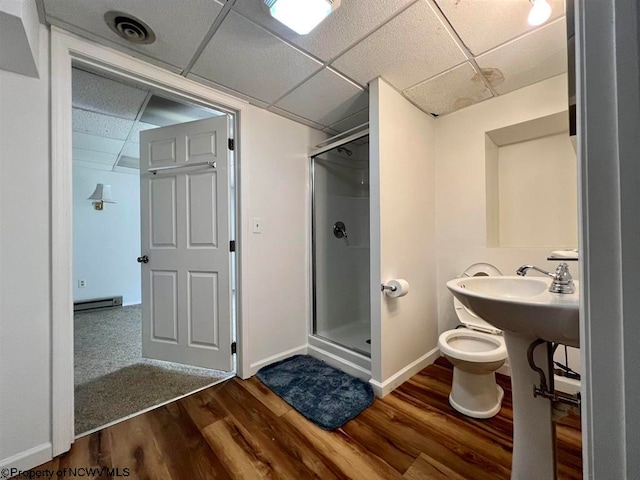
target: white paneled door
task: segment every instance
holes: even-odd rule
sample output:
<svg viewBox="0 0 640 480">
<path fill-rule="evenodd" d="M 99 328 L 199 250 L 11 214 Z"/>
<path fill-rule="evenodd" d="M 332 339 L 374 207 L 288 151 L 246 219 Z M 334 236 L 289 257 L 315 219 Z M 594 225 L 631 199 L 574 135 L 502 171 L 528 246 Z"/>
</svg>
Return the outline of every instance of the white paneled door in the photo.
<svg viewBox="0 0 640 480">
<path fill-rule="evenodd" d="M 231 298 L 230 254 L 228 117 L 227 115 L 145 131 L 140 135 L 141 231 L 142 297 L 143 328 L 142 353 L 143 357 L 227 371 L 232 369 Z"/>
</svg>

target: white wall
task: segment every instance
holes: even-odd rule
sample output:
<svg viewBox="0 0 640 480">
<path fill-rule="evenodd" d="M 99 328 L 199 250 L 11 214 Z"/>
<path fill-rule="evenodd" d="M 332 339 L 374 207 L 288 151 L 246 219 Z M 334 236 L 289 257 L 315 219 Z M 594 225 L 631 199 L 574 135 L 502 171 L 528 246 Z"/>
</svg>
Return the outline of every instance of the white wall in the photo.
<svg viewBox="0 0 640 480">
<path fill-rule="evenodd" d="M 438 288 L 440 332 L 454 327 L 458 323 L 452 303 L 452 298 L 445 286 L 446 281 L 458 276 L 470 265 L 477 262 L 486 262 L 494 264 L 505 274 L 515 274 L 515 270 L 523 263 L 532 263 L 544 268 L 552 268 L 553 264 L 545 260 L 551 248 L 487 248 L 487 221 L 485 171 L 485 132 L 565 110 L 567 106 L 566 77 L 563 75 L 475 105 L 437 119 L 435 123 L 437 164 L 436 207 L 438 262 Z"/>
<path fill-rule="evenodd" d="M 548 262 L 546 258 L 554 248 L 492 248 L 487 246 L 487 221 L 485 171 L 485 132 L 567 110 L 567 79 L 565 75 L 560 75 L 514 92 L 480 103 L 435 120 L 436 156 L 436 213 L 438 258 L 437 263 L 438 276 L 437 285 L 439 328 L 440 332 L 453 328 L 459 323 L 453 307 L 452 297 L 445 286 L 446 281 L 457 277 L 470 265 L 479 262 L 492 263 L 506 275 L 515 275 L 515 271 L 521 264 L 530 263 L 548 270 L 554 269 L 558 262 Z M 579 277 L 578 262 L 570 262 L 570 269 L 575 279 Z M 576 354 L 570 367 L 579 368 Z M 576 229 L 573 223 L 568 229 Z M 561 243 L 558 247 L 567 247 Z"/>
<path fill-rule="evenodd" d="M 492 206 L 499 210 L 499 243 L 493 246 L 514 247 L 544 247 L 553 249 L 578 247 L 577 170 L 577 159 L 567 132 L 498 147 L 498 202 Z M 491 204 L 487 202 L 487 208 L 492 208 Z"/>
<path fill-rule="evenodd" d="M 39 76 L 39 19 L 35 0 L 0 0 L 0 44 L 4 47 L 0 51 L 0 70 L 5 70 L 36 78 Z"/>
<path fill-rule="evenodd" d="M 378 79 L 370 84 L 371 172 L 371 228 L 372 360 L 372 385 L 384 394 L 393 388 L 414 370 L 424 366 L 421 362 L 430 363 L 438 338 L 437 306 L 436 302 L 435 194 L 434 120 L 416 108 L 382 80 Z M 394 278 L 404 278 L 410 283 L 410 291 L 407 296 L 394 299 L 380 293 L 380 284 Z"/>
<path fill-rule="evenodd" d="M 16 74 L 0 71 L 0 467 L 7 465 L 26 466 L 22 458 L 31 454 L 31 461 L 45 461 L 51 453 L 50 433 L 51 414 L 50 313 L 50 261 L 49 160 L 49 86 L 48 35 L 44 26 L 40 31 L 40 80 Z"/>
<path fill-rule="evenodd" d="M 243 235 L 241 276 L 242 282 L 242 312 L 245 331 L 242 345 L 244 360 L 243 377 L 251 376 L 262 366 L 295 353 L 305 353 L 310 322 L 310 208 L 310 162 L 307 156 L 312 148 L 328 136 L 321 132 L 255 107 L 247 107 L 241 120 L 247 128 L 241 147 L 241 178 Z M 256 217 L 261 218 L 264 231 L 260 234 L 252 233 L 252 219 Z"/>
<path fill-rule="evenodd" d="M 73 297 L 75 301 L 122 295 L 124 305 L 140 304 L 141 299 L 141 281 L 140 264 L 135 260 L 140 254 L 140 184 L 138 175 L 98 170 L 74 166 L 73 173 L 73 220 L 74 224 L 73 241 Z M 95 210 L 91 201 L 86 199 L 93 193 L 97 183 L 109 184 L 112 188 L 112 194 L 117 203 L 111 204 L 105 203 L 102 211 Z M 77 282 L 81 279 L 86 280 L 86 287 L 80 289 Z"/>
</svg>

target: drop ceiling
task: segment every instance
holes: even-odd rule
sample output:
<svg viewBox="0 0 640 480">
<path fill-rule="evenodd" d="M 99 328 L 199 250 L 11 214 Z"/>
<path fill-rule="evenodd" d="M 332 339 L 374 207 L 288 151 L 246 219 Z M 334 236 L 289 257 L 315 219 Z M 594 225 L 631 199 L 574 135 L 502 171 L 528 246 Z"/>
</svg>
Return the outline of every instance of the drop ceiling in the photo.
<svg viewBox="0 0 640 480">
<path fill-rule="evenodd" d="M 336 11 L 308 35 L 298 35 L 272 18 L 261 6 L 263 0 L 185 0 L 176 8 L 175 0 L 138 1 L 122 0 L 38 0 L 46 21 L 107 46 L 124 51 L 192 79 L 231 93 L 260 107 L 330 133 L 342 132 L 368 120 L 368 82 L 380 76 L 426 113 L 441 116 L 489 98 L 510 92 L 567 71 L 564 0 L 548 0 L 554 12 L 549 21 L 538 28 L 527 25 L 527 16 L 531 6 L 529 0 L 343 0 Z M 112 9 L 137 16 L 155 31 L 158 41 L 149 45 L 133 45 L 116 36 L 103 21 L 104 14 Z M 119 141 L 125 141 L 123 125 L 95 125 L 99 129 L 112 128 L 109 134 Z M 86 112 L 78 122 L 88 122 L 92 115 Z"/>
<path fill-rule="evenodd" d="M 73 149 L 72 153 L 74 166 L 88 168 L 138 174 L 139 168 L 139 133 L 144 130 L 216 116 L 222 115 L 222 112 L 198 106 L 180 103 L 154 94 L 150 90 L 141 88 L 75 68 L 72 69 L 72 105 Z"/>
</svg>

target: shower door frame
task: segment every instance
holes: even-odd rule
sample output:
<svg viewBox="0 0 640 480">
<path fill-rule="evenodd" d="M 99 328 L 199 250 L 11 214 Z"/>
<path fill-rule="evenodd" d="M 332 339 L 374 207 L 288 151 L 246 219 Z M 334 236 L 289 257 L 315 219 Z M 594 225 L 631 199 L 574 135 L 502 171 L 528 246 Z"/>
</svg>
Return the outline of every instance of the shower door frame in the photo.
<svg viewBox="0 0 640 480">
<path fill-rule="evenodd" d="M 371 370 L 371 358 L 337 342 L 319 335 L 315 333 L 317 310 L 316 275 L 317 271 L 316 258 L 316 215 L 315 211 L 316 203 L 315 178 L 315 157 L 323 154 L 361 138 L 368 137 L 370 133 L 368 124 L 364 124 L 340 135 L 327 140 L 325 145 L 311 152 L 308 156 L 310 163 L 310 186 L 311 200 L 310 204 L 311 214 L 310 230 L 311 240 L 311 267 L 310 271 L 311 279 L 311 316 L 310 329 L 308 337 L 310 353 L 318 355 L 330 363 L 339 363 L 341 368 L 356 376 L 369 379 Z"/>
</svg>

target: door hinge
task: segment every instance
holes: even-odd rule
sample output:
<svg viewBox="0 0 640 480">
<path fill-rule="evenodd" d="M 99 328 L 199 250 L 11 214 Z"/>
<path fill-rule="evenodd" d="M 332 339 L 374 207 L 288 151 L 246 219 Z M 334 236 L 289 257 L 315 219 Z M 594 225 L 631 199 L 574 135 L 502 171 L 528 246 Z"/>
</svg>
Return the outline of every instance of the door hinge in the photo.
<svg viewBox="0 0 640 480">
<path fill-rule="evenodd" d="M 228 141 L 228 146 L 229 150 L 233 151 L 234 149 L 235 144 L 234 139 L 229 138 Z"/>
<path fill-rule="evenodd" d="M 236 354 L 237 352 L 237 344 L 236 342 L 232 342 L 231 347 L 231 352 L 232 354 Z"/>
<path fill-rule="evenodd" d="M 235 252 L 236 250 L 236 242 L 237 241 L 233 240 L 231 241 L 230 242 L 230 252 Z"/>
</svg>

